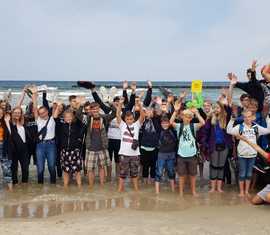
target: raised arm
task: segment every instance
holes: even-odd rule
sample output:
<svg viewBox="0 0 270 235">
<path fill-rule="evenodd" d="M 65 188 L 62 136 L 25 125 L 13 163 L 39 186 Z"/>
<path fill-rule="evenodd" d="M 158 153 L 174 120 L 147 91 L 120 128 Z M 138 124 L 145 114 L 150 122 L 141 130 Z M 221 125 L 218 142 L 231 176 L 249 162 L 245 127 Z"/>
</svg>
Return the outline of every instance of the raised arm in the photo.
<svg viewBox="0 0 270 235">
<path fill-rule="evenodd" d="M 268 115 L 266 119 L 267 127 L 266 128 L 259 125 L 258 126 L 258 131 L 260 136 L 263 135 L 265 135 L 270 134 L 270 120 Z"/>
<path fill-rule="evenodd" d="M 27 86 L 25 86 L 22 91 L 19 99 L 17 102 L 17 107 L 21 107 L 23 103 L 25 97 Z"/>
<path fill-rule="evenodd" d="M 205 124 L 205 121 L 200 114 L 197 108 L 192 108 L 191 110 L 194 115 L 195 115 L 199 122 L 197 125 L 199 130 L 202 126 L 206 125 Z"/>
<path fill-rule="evenodd" d="M 242 135 L 238 135 L 237 138 L 245 142 L 251 146 L 253 148 L 261 155 L 269 161 L 270 161 L 269 155 L 270 154 L 265 151 L 258 145 L 249 141 L 249 140 Z"/>
<path fill-rule="evenodd" d="M 132 82 L 131 84 L 131 88 L 132 92 L 131 91 L 130 99 L 126 107 L 125 106 L 125 110 L 133 111 L 132 110 L 135 104 L 136 94 L 136 82 Z"/>
<path fill-rule="evenodd" d="M 139 110 L 140 114 L 139 119 L 138 119 L 141 125 L 144 123 L 145 117 L 145 111 L 142 106 L 142 104 L 140 101 L 139 106 L 140 109 Z"/>
<path fill-rule="evenodd" d="M 176 125 L 175 121 L 177 114 L 178 114 L 181 107 L 181 103 L 178 101 L 176 101 L 174 105 L 174 111 L 170 119 L 170 124 L 174 129 Z"/>
<path fill-rule="evenodd" d="M 128 87 L 128 83 L 129 82 L 125 81 L 123 83 L 123 94 L 122 95 L 124 99 L 124 105 L 127 106 L 129 102 L 129 100 L 127 92 Z"/>
<path fill-rule="evenodd" d="M 38 118 L 38 92 L 36 86 L 35 86 L 31 88 L 32 93 L 33 93 L 32 97 L 33 107 L 33 112 L 35 120 L 39 119 Z"/>
<path fill-rule="evenodd" d="M 116 113 L 116 117 L 117 123 L 119 126 L 122 120 L 121 113 L 122 115 L 122 109 L 124 102 L 124 97 L 121 97 L 119 102 L 117 106 Z"/>
<path fill-rule="evenodd" d="M 227 127 L 227 133 L 231 135 L 234 135 L 235 136 L 239 134 L 239 125 L 238 125 L 234 127 L 233 126 L 235 120 L 232 118 L 231 119 L 228 124 Z"/>
<path fill-rule="evenodd" d="M 144 107 L 148 107 L 151 103 L 152 99 L 152 82 L 150 81 L 146 82 L 148 83 L 148 89 L 143 103 Z"/>
<path fill-rule="evenodd" d="M 92 95 L 96 103 L 97 102 L 100 106 L 100 107 L 103 111 L 105 114 L 109 114 L 111 111 L 112 110 L 111 107 L 108 106 L 104 104 L 104 103 L 99 96 L 96 91 L 94 87 L 92 90 L 91 88 Z"/>
</svg>

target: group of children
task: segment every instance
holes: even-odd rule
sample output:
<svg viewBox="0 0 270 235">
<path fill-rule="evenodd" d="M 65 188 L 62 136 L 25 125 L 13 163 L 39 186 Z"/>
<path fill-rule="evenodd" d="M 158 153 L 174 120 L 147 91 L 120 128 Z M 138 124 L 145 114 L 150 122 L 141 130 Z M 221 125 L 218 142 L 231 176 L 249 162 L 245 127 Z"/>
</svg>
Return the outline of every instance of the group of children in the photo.
<svg viewBox="0 0 270 235">
<path fill-rule="evenodd" d="M 87 174 L 90 188 L 94 186 L 96 172 L 98 171 L 100 184 L 104 185 L 107 179 L 111 180 L 112 170 L 111 161 L 115 160 L 115 171 L 118 179 L 118 192 L 124 191 L 125 179 L 130 176 L 135 191 L 139 190 L 139 180 L 141 176 L 145 184 L 154 184 L 156 194 L 160 193 L 160 183 L 164 175 L 169 179 L 171 190 L 175 191 L 176 172 L 179 177 L 179 194 L 183 195 L 185 183 L 189 182 L 192 195 L 197 197 L 196 186 L 197 169 L 198 165 L 202 176 L 204 162 L 209 160 L 210 193 L 223 192 L 225 174 L 230 168 L 231 158 L 237 162 L 236 167 L 238 171 L 236 178 L 239 182 L 240 196 L 249 196 L 251 181 L 257 161 L 263 159 L 266 167 L 269 161 L 269 154 L 264 150 L 268 147 L 270 130 L 268 91 L 268 82 L 270 85 L 270 66 L 264 66 L 261 72 L 263 80 L 256 80 L 256 62 L 253 62 L 251 68 L 247 70 L 247 82 L 239 82 L 234 74 L 227 74 L 231 84 L 228 89 L 223 91 L 217 102 L 213 103 L 209 100 L 205 100 L 202 108 L 187 107 L 185 91 L 178 96 L 168 92 L 164 98 L 152 96 L 152 83 L 148 81 L 148 90 L 142 102 L 143 95 L 136 95 L 136 83 L 123 83 L 123 95 L 119 97 L 115 96 L 112 103 L 105 103 L 99 96 L 93 83 L 89 82 L 78 82 L 78 86 L 90 89 L 94 102 L 85 102 L 82 97 L 70 96 L 68 106 L 60 102 L 55 102 L 50 106 L 46 98 L 46 92 L 43 93 L 42 106 L 38 106 L 38 91 L 35 86 L 25 87 L 16 107 L 12 108 L 5 100 L 0 103 L 0 155 L 4 178 L 10 188 L 18 182 L 18 162 L 20 163 L 22 174 L 22 183 L 28 183 L 30 158 L 33 157 L 37 170 L 38 183 L 43 184 L 44 180 L 44 167 L 47 160 L 51 183 L 55 184 L 57 175 L 63 178 L 64 186 L 68 187 L 70 179 L 74 176 L 79 187 L 82 185 L 81 171 Z M 252 201 L 256 204 L 264 202 L 270 202 L 270 192 L 268 184 Z M 240 98 L 241 106 L 233 103 L 233 90 L 235 86 L 246 92 Z M 31 100 L 24 114 L 21 106 L 25 96 L 30 91 Z M 132 89 L 129 97 L 128 88 Z"/>
</svg>

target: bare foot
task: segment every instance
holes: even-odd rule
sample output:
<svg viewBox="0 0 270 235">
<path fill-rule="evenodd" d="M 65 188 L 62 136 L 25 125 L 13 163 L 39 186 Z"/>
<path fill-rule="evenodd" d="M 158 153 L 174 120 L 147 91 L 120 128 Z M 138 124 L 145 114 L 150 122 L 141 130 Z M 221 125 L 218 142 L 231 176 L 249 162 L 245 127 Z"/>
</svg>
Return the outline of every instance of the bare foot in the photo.
<svg viewBox="0 0 270 235">
<path fill-rule="evenodd" d="M 242 197 L 246 196 L 245 195 L 244 193 L 241 193 L 237 196 Z"/>
<path fill-rule="evenodd" d="M 192 195 L 194 197 L 198 197 L 199 195 L 195 192 L 193 192 Z"/>
<path fill-rule="evenodd" d="M 246 191 L 245 195 L 247 198 L 251 198 L 251 196 L 248 191 L 247 193 Z"/>
<path fill-rule="evenodd" d="M 220 193 L 221 193 L 225 192 L 221 189 L 216 190 Z"/>
<path fill-rule="evenodd" d="M 179 191 L 179 196 L 182 197 L 183 197 L 183 191 Z"/>
<path fill-rule="evenodd" d="M 217 191 L 214 189 L 212 189 L 208 192 L 211 193 L 215 193 Z"/>
</svg>

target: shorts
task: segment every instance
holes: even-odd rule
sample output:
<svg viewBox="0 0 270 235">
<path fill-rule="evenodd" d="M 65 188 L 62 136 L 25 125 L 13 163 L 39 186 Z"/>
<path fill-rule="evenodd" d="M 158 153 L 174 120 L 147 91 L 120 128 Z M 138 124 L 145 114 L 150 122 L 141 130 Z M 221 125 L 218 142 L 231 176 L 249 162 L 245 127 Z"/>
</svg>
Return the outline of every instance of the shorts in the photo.
<svg viewBox="0 0 270 235">
<path fill-rule="evenodd" d="M 61 155 L 60 159 L 61 165 L 62 170 L 67 173 L 73 173 L 80 172 L 82 169 L 82 160 L 80 155 L 80 151 L 79 149 L 71 150 L 62 149 L 61 152 L 60 156 Z"/>
<path fill-rule="evenodd" d="M 156 182 L 160 182 L 164 172 L 164 170 L 165 168 L 169 179 L 172 180 L 176 179 L 175 178 L 175 159 L 176 155 L 173 151 L 172 153 L 158 153 L 158 159 L 156 165 L 156 171 L 155 180 Z"/>
<path fill-rule="evenodd" d="M 197 158 L 196 156 L 192 157 L 187 157 L 189 158 L 178 156 L 177 159 L 177 172 L 179 176 L 187 176 L 185 175 L 196 176 L 197 174 Z"/>
<path fill-rule="evenodd" d="M 95 167 L 104 168 L 111 165 L 111 162 L 109 157 L 108 152 L 107 150 L 97 151 L 97 152 L 86 150 L 85 162 L 85 166 L 88 172 L 89 171 L 93 171 L 97 168 Z"/>
<path fill-rule="evenodd" d="M 266 201 L 267 194 L 268 196 L 270 193 L 270 184 L 266 185 L 257 195 L 263 200 Z"/>
<path fill-rule="evenodd" d="M 120 167 L 120 178 L 126 178 L 130 175 L 131 178 L 133 178 L 137 177 L 139 173 L 139 169 L 140 163 L 139 156 L 125 156 L 121 155 L 120 158 L 119 169 Z"/>
</svg>

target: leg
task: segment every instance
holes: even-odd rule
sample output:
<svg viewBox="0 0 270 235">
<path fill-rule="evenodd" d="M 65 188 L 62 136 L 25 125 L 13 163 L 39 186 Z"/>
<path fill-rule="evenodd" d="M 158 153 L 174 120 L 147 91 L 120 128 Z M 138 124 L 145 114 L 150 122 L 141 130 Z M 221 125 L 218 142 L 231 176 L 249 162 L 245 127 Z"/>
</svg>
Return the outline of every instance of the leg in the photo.
<svg viewBox="0 0 270 235">
<path fill-rule="evenodd" d="M 211 190 L 209 192 L 211 193 L 216 192 L 217 181 L 218 175 L 217 164 L 218 166 L 218 152 L 216 151 L 214 151 L 210 156 L 209 172 L 211 183 Z"/>
<path fill-rule="evenodd" d="M 139 169 L 140 161 L 138 156 L 133 156 L 128 158 L 131 158 L 129 159 L 130 175 L 132 179 L 134 190 L 137 191 L 139 190 L 138 183 L 138 179 Z"/>
<path fill-rule="evenodd" d="M 105 170 L 103 166 L 100 166 L 99 169 L 100 184 L 102 186 L 104 186 L 105 176 Z"/>
<path fill-rule="evenodd" d="M 147 184 L 149 173 L 149 164 L 150 166 L 149 161 L 150 161 L 149 158 L 148 152 L 143 149 L 141 149 L 141 153 L 140 160 L 142 168 L 142 176 L 145 184 Z"/>
<path fill-rule="evenodd" d="M 154 178 L 155 180 L 156 168 L 157 154 L 157 150 L 155 150 L 151 152 L 151 156 L 150 169 L 150 175 L 152 182 Z"/>
<path fill-rule="evenodd" d="M 155 190 L 156 194 L 159 194 L 160 192 L 160 183 L 163 173 L 165 162 L 165 160 L 159 157 L 158 158 L 156 165 L 155 183 Z M 161 156 L 161 154 L 158 155 Z"/>
<path fill-rule="evenodd" d="M 49 143 L 51 144 L 46 144 L 47 149 L 46 153 L 47 153 L 46 155 L 48 163 L 48 167 L 50 175 L 50 182 L 51 184 L 55 184 L 56 182 L 56 147 L 55 143 Z"/>
<path fill-rule="evenodd" d="M 191 191 L 193 196 L 197 196 L 196 187 L 196 176 L 192 175 L 194 176 L 190 176 L 190 183 Z"/>
<path fill-rule="evenodd" d="M 186 176 L 179 176 L 179 192 L 180 196 L 183 196 L 184 188 L 185 184 Z"/>
<path fill-rule="evenodd" d="M 239 196 L 242 197 L 245 195 L 245 187 L 246 171 L 246 159 L 241 157 L 238 158 L 239 162 L 239 185 L 240 191 Z"/>
<path fill-rule="evenodd" d="M 38 182 L 39 184 L 43 184 L 44 180 L 44 173 L 45 157 L 45 152 L 44 145 L 43 143 L 39 143 L 37 146 L 37 150 L 36 148 L 37 154 L 36 153 L 37 157 L 37 168 Z"/>
<path fill-rule="evenodd" d="M 69 173 L 65 172 L 63 174 L 64 188 L 68 188 L 69 181 L 70 175 Z"/>
<path fill-rule="evenodd" d="M 115 140 L 114 151 L 115 169 L 116 175 L 117 178 L 119 175 L 120 170 L 119 167 L 119 154 L 121 142 L 120 140 Z"/>
<path fill-rule="evenodd" d="M 228 164 L 228 168 L 229 166 L 229 164 L 227 156 L 228 156 L 228 150 L 226 149 L 223 151 L 218 152 L 219 164 L 217 179 L 217 191 L 221 193 L 223 192 L 222 186 L 223 187 L 224 172 L 226 163 Z"/>
<path fill-rule="evenodd" d="M 138 182 L 138 177 L 132 177 L 133 187 L 134 187 L 134 191 L 137 191 L 135 192 L 139 191 Z"/>
<path fill-rule="evenodd" d="M 251 177 L 252 177 L 253 167 L 255 163 L 256 158 L 255 160 L 255 158 L 250 158 L 252 159 L 248 159 L 247 162 L 247 167 L 246 180 L 245 185 L 246 183 L 245 193 L 248 197 L 249 196 L 249 192 Z"/>
<path fill-rule="evenodd" d="M 78 186 L 78 188 L 81 188 L 82 185 L 81 174 L 80 172 L 76 172 L 75 174 L 76 180 L 76 182 Z"/>
<path fill-rule="evenodd" d="M 18 184 L 18 160 L 17 155 L 15 152 L 12 159 L 11 169 L 12 171 L 12 178 L 13 184 Z"/>
<path fill-rule="evenodd" d="M 171 191 L 174 192 L 175 192 L 175 153 L 174 153 L 170 154 L 170 155 L 166 161 L 166 166 L 168 177 L 170 181 Z"/>
<path fill-rule="evenodd" d="M 124 192 L 124 181 L 125 179 L 121 177 L 119 177 L 119 183 L 118 188 L 118 192 Z"/>
<path fill-rule="evenodd" d="M 111 161 L 113 161 L 114 150 L 113 145 L 113 140 L 111 139 L 107 140 L 109 141 L 108 144 L 108 150 L 109 156 Z M 112 166 L 107 166 L 107 180 L 110 181 L 111 181 L 112 171 Z"/>
<path fill-rule="evenodd" d="M 93 188 L 95 179 L 95 169 L 89 170 L 88 168 L 88 173 L 89 187 L 90 189 Z"/>
<path fill-rule="evenodd" d="M 26 183 L 28 182 L 29 172 L 29 156 L 27 151 L 27 147 L 25 144 L 24 147 L 22 150 L 21 157 L 20 155 L 19 161 L 21 166 L 22 178 L 22 183 Z"/>
</svg>

